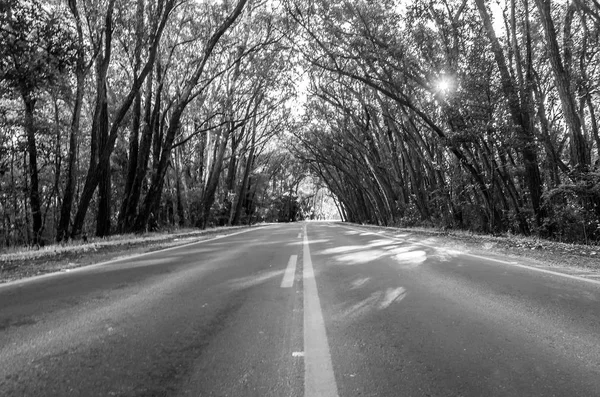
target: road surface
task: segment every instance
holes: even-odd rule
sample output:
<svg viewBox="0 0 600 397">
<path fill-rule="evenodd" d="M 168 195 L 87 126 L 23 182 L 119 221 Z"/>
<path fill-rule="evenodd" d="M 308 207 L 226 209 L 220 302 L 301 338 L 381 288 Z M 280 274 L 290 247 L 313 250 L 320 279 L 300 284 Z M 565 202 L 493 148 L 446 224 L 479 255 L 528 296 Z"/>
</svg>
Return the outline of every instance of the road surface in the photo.
<svg viewBox="0 0 600 397">
<path fill-rule="evenodd" d="M 409 235 L 373 233 L 338 224 L 312 222 L 275 225 L 244 230 L 224 237 L 133 258 L 0 286 L 0 396 L 500 396 L 600 396 L 600 283 L 531 270 L 496 258 L 488 259 L 432 246 Z"/>
</svg>

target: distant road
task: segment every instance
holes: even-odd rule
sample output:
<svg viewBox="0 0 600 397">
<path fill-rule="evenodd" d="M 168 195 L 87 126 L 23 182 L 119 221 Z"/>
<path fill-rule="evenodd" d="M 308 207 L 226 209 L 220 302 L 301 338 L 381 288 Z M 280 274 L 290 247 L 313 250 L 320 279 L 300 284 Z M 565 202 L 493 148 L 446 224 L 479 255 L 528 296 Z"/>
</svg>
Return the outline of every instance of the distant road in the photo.
<svg viewBox="0 0 600 397">
<path fill-rule="evenodd" d="M 600 284 L 519 267 L 499 259 L 487 259 L 429 246 L 408 235 L 384 235 L 338 224 L 316 223 L 283 224 L 245 230 L 231 235 L 124 260 L 0 286 L 0 396 L 394 396 L 600 396 Z"/>
</svg>

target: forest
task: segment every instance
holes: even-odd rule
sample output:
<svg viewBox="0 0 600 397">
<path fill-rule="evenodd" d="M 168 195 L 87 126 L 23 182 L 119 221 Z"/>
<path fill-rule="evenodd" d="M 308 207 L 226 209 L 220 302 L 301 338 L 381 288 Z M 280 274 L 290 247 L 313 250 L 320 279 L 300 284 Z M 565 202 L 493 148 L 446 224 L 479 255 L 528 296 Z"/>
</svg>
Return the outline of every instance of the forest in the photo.
<svg viewBox="0 0 600 397">
<path fill-rule="evenodd" d="M 0 247 L 44 244 L 96 236 L 184 227 L 205 227 L 341 217 L 343 221 L 392 226 L 426 226 L 483 233 L 532 235 L 567 242 L 596 243 L 600 238 L 600 138 L 597 115 L 600 111 L 600 2 L 595 0 L 1 0 L 0 11 Z"/>
</svg>

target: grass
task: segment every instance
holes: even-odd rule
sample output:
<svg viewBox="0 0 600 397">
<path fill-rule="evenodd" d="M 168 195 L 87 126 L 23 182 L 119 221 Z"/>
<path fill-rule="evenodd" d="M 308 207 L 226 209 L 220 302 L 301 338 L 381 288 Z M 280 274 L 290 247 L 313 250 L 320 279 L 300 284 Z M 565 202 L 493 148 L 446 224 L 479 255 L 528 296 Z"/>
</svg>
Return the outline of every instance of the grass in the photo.
<svg viewBox="0 0 600 397">
<path fill-rule="evenodd" d="M 31 247 L 12 247 L 0 253 L 0 283 L 31 276 L 58 271 L 64 271 L 74 268 L 119 258 L 130 256 L 183 244 L 196 240 L 201 240 L 220 233 L 229 233 L 248 226 L 227 227 L 213 228 L 204 230 L 194 229 L 180 229 L 173 231 L 148 233 L 141 235 L 131 234 L 115 235 L 104 238 L 90 238 L 87 242 L 77 241 L 48 245 L 39 248 Z"/>
</svg>

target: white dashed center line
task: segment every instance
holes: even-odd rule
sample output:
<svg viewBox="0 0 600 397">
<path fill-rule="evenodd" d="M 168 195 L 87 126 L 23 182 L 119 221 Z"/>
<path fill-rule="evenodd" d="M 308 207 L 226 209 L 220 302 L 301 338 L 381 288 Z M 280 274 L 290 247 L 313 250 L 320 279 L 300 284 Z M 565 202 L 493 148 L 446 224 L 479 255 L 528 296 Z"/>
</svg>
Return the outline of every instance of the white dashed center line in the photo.
<svg viewBox="0 0 600 397">
<path fill-rule="evenodd" d="M 281 288 L 290 288 L 293 286 L 295 275 L 297 260 L 297 255 L 291 255 L 282 280 L 281 284 Z"/>
<path fill-rule="evenodd" d="M 306 226 L 304 228 L 303 253 L 304 319 L 304 362 L 305 366 L 304 391 L 304 397 L 338 397 L 338 393 L 331 358 L 322 311 L 320 303 L 314 271 L 311 259 Z"/>
</svg>

